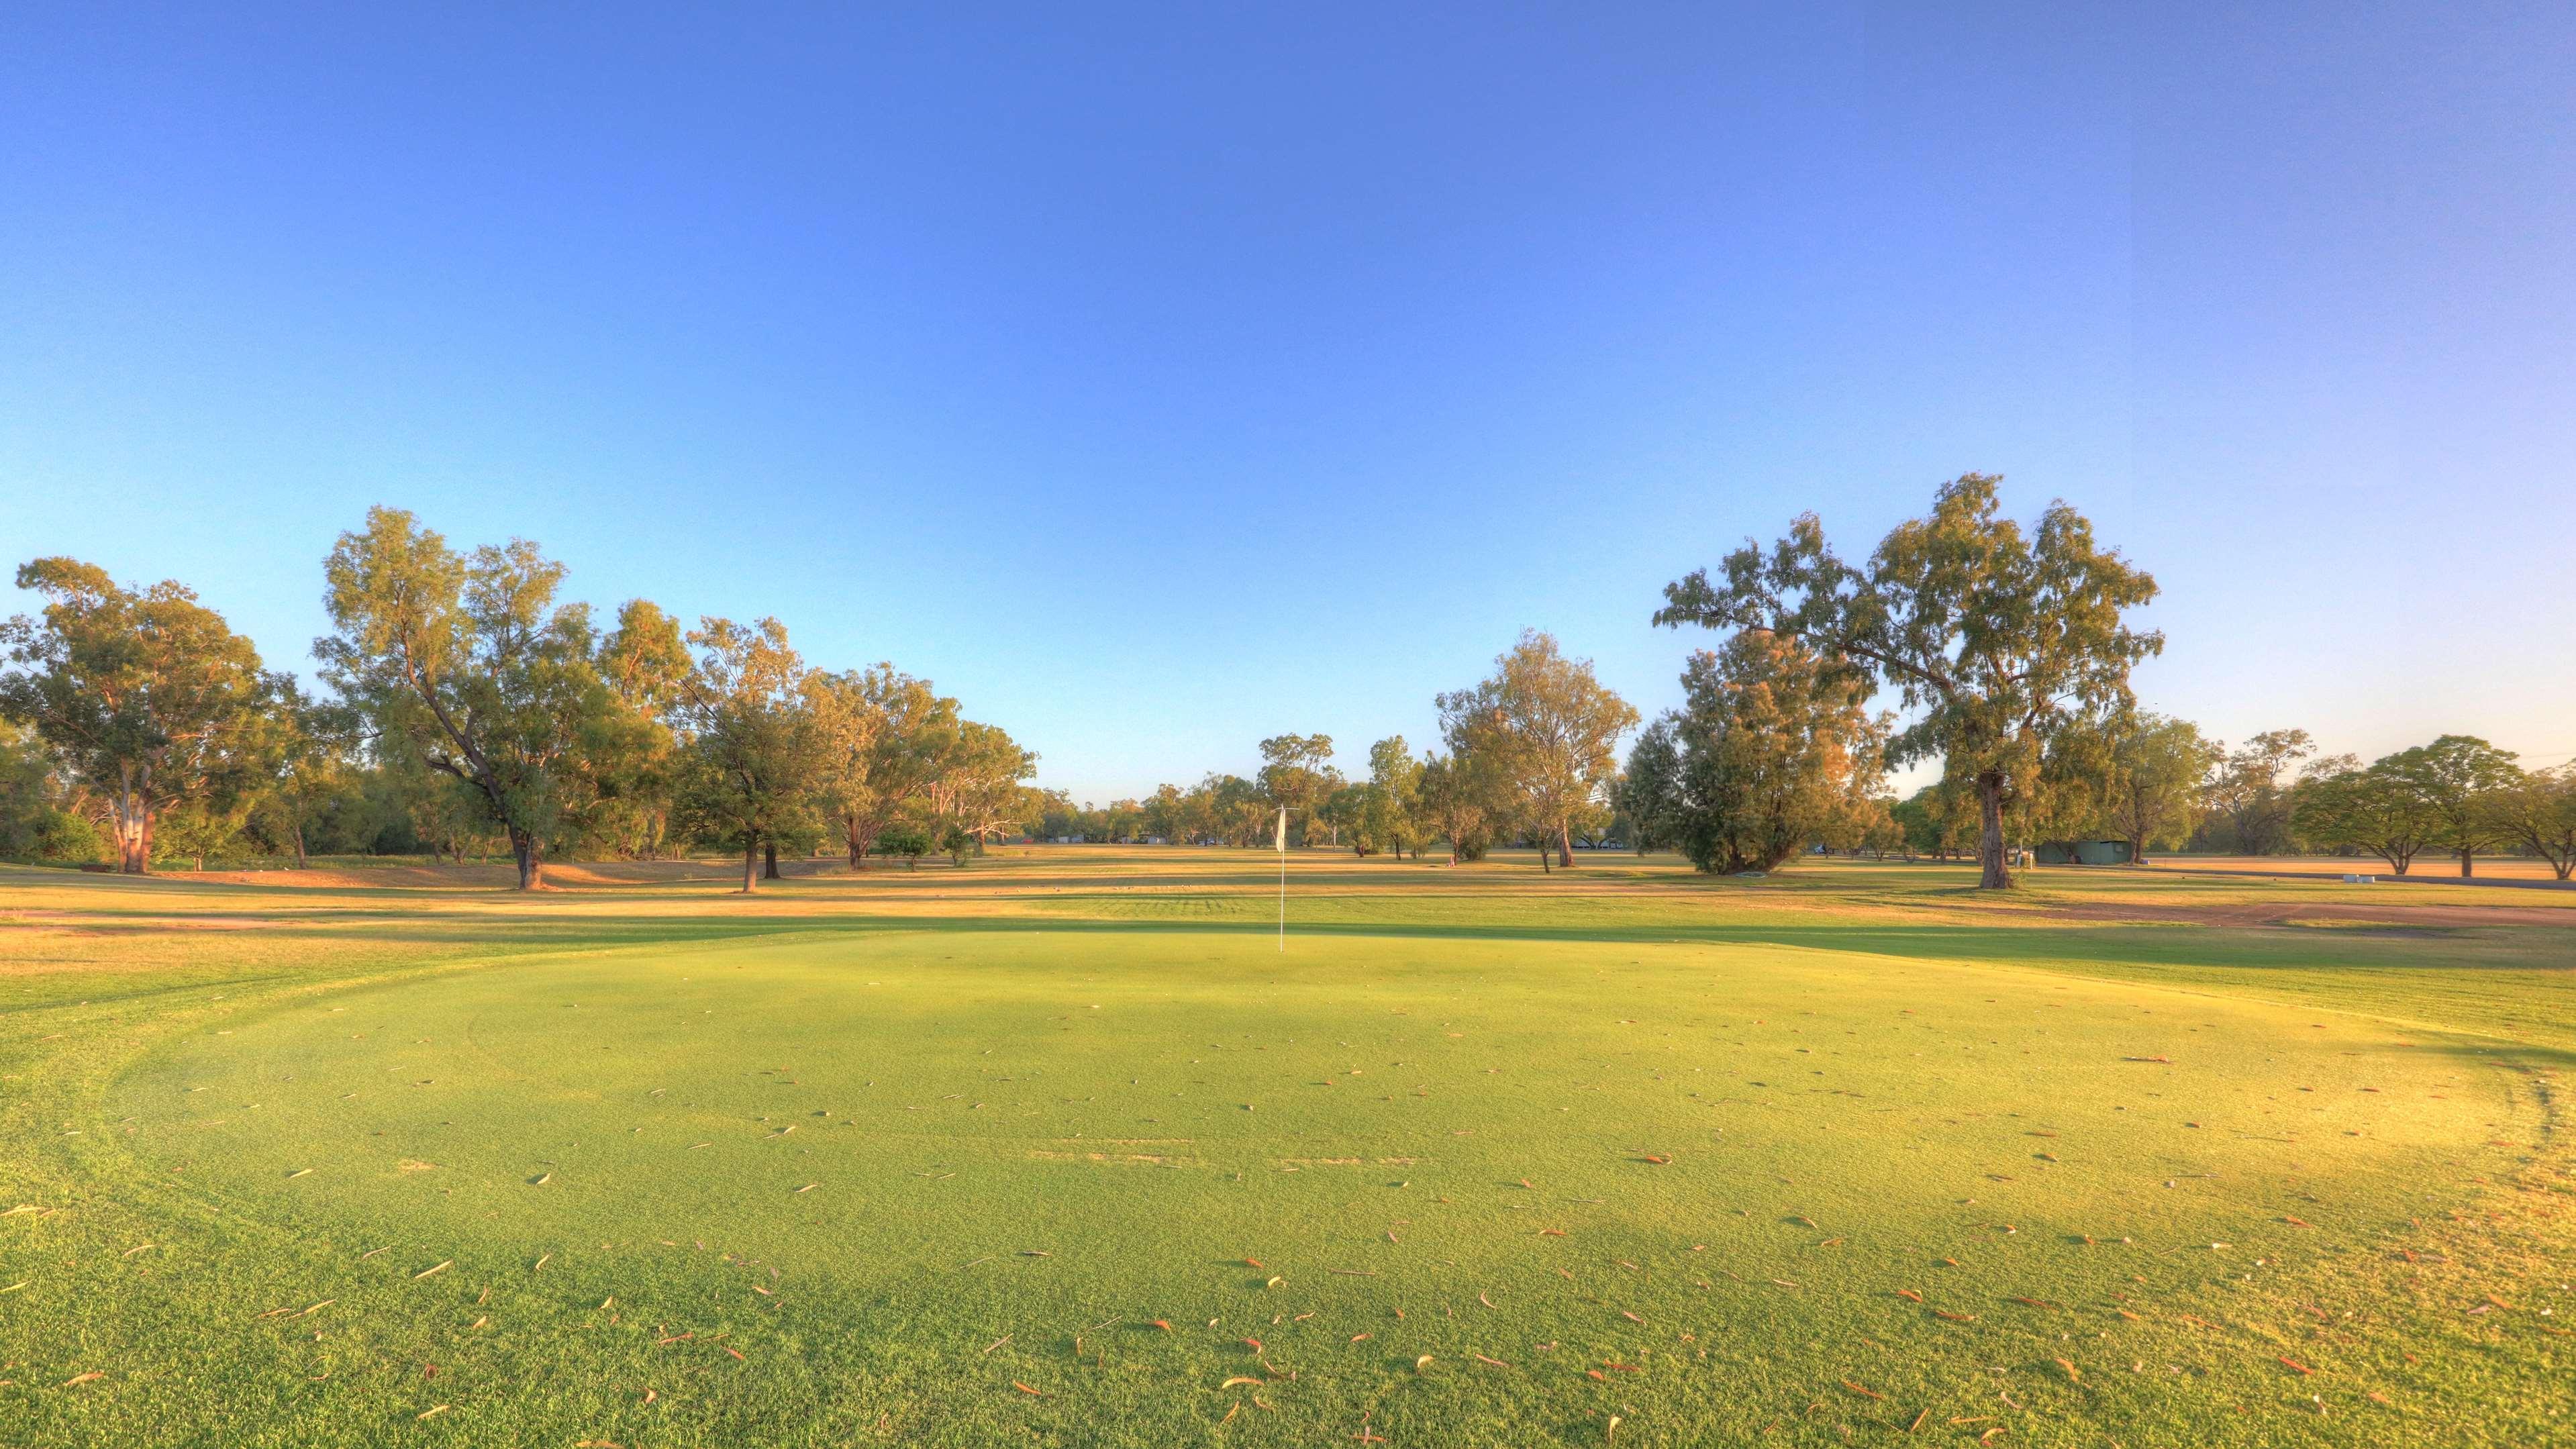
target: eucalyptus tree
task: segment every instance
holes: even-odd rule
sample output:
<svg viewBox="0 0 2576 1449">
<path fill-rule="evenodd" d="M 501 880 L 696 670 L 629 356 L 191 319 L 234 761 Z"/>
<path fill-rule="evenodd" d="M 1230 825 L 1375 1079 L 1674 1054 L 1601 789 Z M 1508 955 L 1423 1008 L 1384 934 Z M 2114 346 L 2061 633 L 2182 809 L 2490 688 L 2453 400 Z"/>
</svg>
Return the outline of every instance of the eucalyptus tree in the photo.
<svg viewBox="0 0 2576 1449">
<path fill-rule="evenodd" d="M 1515 827 L 1512 794 L 1491 757 L 1468 751 L 1454 751 L 1445 755 L 1426 752 L 1417 790 L 1422 818 L 1432 833 L 1447 843 L 1450 865 L 1482 859 L 1497 836 Z"/>
<path fill-rule="evenodd" d="M 51 750 L 28 727 L 0 715 L 0 859 L 94 859 L 101 844 L 93 822 L 79 811 Z"/>
<path fill-rule="evenodd" d="M 1039 756 L 1021 746 L 1000 726 L 966 720 L 958 727 L 953 751 L 942 761 L 940 771 L 927 793 L 936 814 L 973 837 L 978 853 L 993 836 L 1008 834 L 1027 823 L 1020 783 L 1034 776 Z M 1131 802 L 1124 802 L 1126 817 L 1117 828 L 1128 834 L 1142 818 Z"/>
<path fill-rule="evenodd" d="M 1400 860 L 1408 849 L 1417 853 L 1422 835 L 1420 790 L 1423 762 L 1412 754 L 1407 741 L 1399 734 L 1375 741 L 1369 750 L 1370 782 L 1386 794 L 1381 825 L 1387 844 Z"/>
<path fill-rule="evenodd" d="M 101 799 L 122 873 L 146 873 L 151 868 L 156 820 L 175 807 L 207 805 L 242 790 L 253 777 L 268 677 L 252 644 L 186 588 L 170 580 L 139 591 L 119 585 L 101 568 L 64 557 L 31 560 L 16 571 L 16 585 L 47 600 L 39 617 L 20 615 L 0 625 L 0 645 L 13 668 L 0 673 L 0 715 L 31 728 L 62 768 Z"/>
<path fill-rule="evenodd" d="M 1848 672 L 1834 669 L 1796 641 L 1749 628 L 1732 636 L 1722 650 L 1695 652 L 1683 676 L 1686 701 L 1630 759 L 1630 810 L 1644 833 L 1673 842 L 1701 871 L 1724 874 L 1774 870 L 1813 843 L 1860 846 L 1885 812 L 1876 795 L 1883 772 L 1885 726 L 1867 711 L 1867 687 Z"/>
<path fill-rule="evenodd" d="M 2311 842 L 2331 848 L 2365 851 L 2385 859 L 2396 876 L 2408 875 L 2415 858 L 2441 838 L 2443 814 L 2421 773 L 2393 754 L 2364 767 L 2355 765 L 2307 774 L 2294 789 L 2294 827 Z"/>
<path fill-rule="evenodd" d="M 325 565 L 325 604 L 336 630 L 313 646 L 327 680 L 371 719 L 381 746 L 464 783 L 508 840 L 522 890 L 540 889 L 546 845 L 589 806 L 591 786 L 578 757 L 592 726 L 611 706 L 594 657 L 594 632 L 586 605 L 555 602 L 566 570 L 525 539 L 460 555 L 405 510 L 372 507 L 364 530 L 342 534 Z"/>
<path fill-rule="evenodd" d="M 777 847 L 811 840 L 814 792 L 823 761 L 822 742 L 805 694 L 807 672 L 779 621 L 766 618 L 749 625 L 711 616 L 687 636 L 697 660 L 679 690 L 676 713 L 681 729 L 676 813 L 695 838 L 743 852 L 743 894 L 755 893 L 765 852 L 774 868 Z"/>
<path fill-rule="evenodd" d="M 1331 764 L 1334 740 L 1327 734 L 1300 735 L 1289 733 L 1263 739 L 1258 746 L 1264 762 L 1256 778 L 1273 809 L 1285 808 L 1293 830 L 1304 831 L 1312 824 L 1322 823 L 1321 812 L 1328 799 L 1347 782 Z"/>
<path fill-rule="evenodd" d="M 2235 849 L 2257 855 L 2276 853 L 2290 847 L 2291 773 L 2299 762 L 2313 756 L 2315 745 L 2307 731 L 2293 728 L 2260 732 L 2223 756 L 2203 790 L 2206 809 L 2225 823 Z"/>
<path fill-rule="evenodd" d="M 929 682 L 898 671 L 888 662 L 867 669 L 811 675 L 806 689 L 821 738 L 821 794 L 825 810 L 839 825 L 851 869 L 861 869 L 882 834 L 915 809 L 940 778 L 961 745 L 957 700 L 938 695 Z"/>
<path fill-rule="evenodd" d="M 267 681 L 268 705 L 262 713 L 258 754 L 263 776 L 252 809 L 272 841 L 289 845 L 296 870 L 308 865 L 307 837 L 312 826 L 325 812 L 352 792 L 361 754 L 363 729 L 355 711 L 342 701 L 306 692 L 293 677 L 276 673 Z"/>
<path fill-rule="evenodd" d="M 593 716 L 573 762 L 583 775 L 584 788 L 577 792 L 587 806 L 577 824 L 580 837 L 618 854 L 651 860 L 667 847 L 677 764 L 677 739 L 671 723 L 693 664 L 679 622 L 651 601 L 637 599 L 620 606 L 616 627 L 600 640 L 594 659 L 607 693 L 606 706 Z"/>
<path fill-rule="evenodd" d="M 2004 812 L 2018 791 L 2035 783 L 2048 744 L 2063 730 L 2132 706 L 2130 668 L 2162 649 L 2162 634 L 2131 629 L 2123 616 L 2156 596 L 2154 579 L 2095 542 L 2090 522 L 2062 500 L 2052 504 L 2031 533 L 1998 514 L 1997 477 L 1971 473 L 1940 486 L 1930 515 L 1901 524 L 1882 539 L 1865 567 L 1848 564 L 1833 551 L 1815 514 L 1801 515 L 1767 553 L 1751 540 L 1724 560 L 1715 581 L 1702 569 L 1668 586 L 1658 625 L 1764 630 L 1800 641 L 1833 666 L 1872 687 L 1891 686 L 1920 717 L 1890 742 L 1891 764 L 1942 756 L 1949 771 L 1973 782 L 1979 804 L 1981 886 L 2009 889 Z"/>
<path fill-rule="evenodd" d="M 1495 673 L 1475 687 L 1436 696 L 1444 735 L 1454 757 L 1477 755 L 1513 798 L 1505 811 L 1515 824 L 1532 832 L 1544 849 L 1552 842 L 1560 864 L 1571 865 L 1571 831 L 1577 818 L 1601 809 L 1604 788 L 1617 772 L 1617 740 L 1638 723 L 1638 711 L 1597 680 L 1591 661 L 1567 659 L 1551 635 L 1530 629 L 1496 661 Z"/>
<path fill-rule="evenodd" d="M 2104 731 L 2107 747 L 2100 790 L 2101 818 L 2111 836 L 2129 843 L 2131 864 L 2143 864 L 2150 849 L 2182 843 L 2189 835 L 2206 800 L 2209 781 L 2224 762 L 2221 745 L 2204 738 L 2191 721 L 2145 712 L 2115 716 Z"/>
<path fill-rule="evenodd" d="M 1630 825 L 1630 846 L 1640 855 L 1676 844 L 1674 826 L 1680 812 L 1683 750 L 1679 718 L 1669 713 L 1647 725 L 1629 752 L 1627 763 L 1614 790 L 1614 806 Z"/>
</svg>

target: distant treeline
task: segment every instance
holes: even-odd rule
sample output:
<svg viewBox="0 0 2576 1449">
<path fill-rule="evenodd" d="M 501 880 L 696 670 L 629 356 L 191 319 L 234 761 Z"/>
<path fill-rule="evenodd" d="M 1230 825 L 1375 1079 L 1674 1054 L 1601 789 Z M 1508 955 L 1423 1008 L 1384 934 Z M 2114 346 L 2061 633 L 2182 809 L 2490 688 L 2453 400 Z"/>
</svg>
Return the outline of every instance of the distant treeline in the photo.
<svg viewBox="0 0 2576 1449">
<path fill-rule="evenodd" d="M 1721 630 L 1683 669 L 1684 700 L 1619 752 L 1640 715 L 1546 633 L 1527 631 L 1478 684 L 1438 695 L 1440 746 L 1417 755 L 1400 735 L 1372 744 L 1365 779 L 1342 774 L 1329 736 L 1282 734 L 1260 742 L 1261 767 L 1098 807 L 1028 786 L 1037 756 L 891 664 L 837 672 L 805 665 L 777 620 L 677 622 L 647 600 L 629 601 L 603 629 L 582 604 L 556 602 L 565 570 L 524 540 L 459 553 L 399 509 L 378 508 L 324 560 L 331 633 L 313 645 L 323 691 L 309 694 L 176 581 L 137 591 L 74 559 L 34 559 L 16 577 L 47 605 L 0 628 L 0 858 L 117 862 L 122 870 L 250 855 L 507 851 L 532 889 L 550 857 L 653 858 L 695 848 L 739 852 L 747 891 L 787 853 L 968 857 L 1004 836 L 1265 846 L 1283 826 L 1293 841 L 1405 856 L 1438 842 L 1453 863 L 1520 841 L 1567 866 L 1576 842 L 1676 850 L 1711 873 L 1767 872 L 1816 849 L 1976 857 L 1984 885 L 2005 888 L 2025 847 L 2117 840 L 2132 860 L 2185 845 L 2262 854 L 2298 849 L 2376 855 L 2404 875 L 2419 856 L 2527 852 L 2567 879 L 2576 864 L 2576 763 L 2532 772 L 2479 738 L 2453 734 L 2370 763 L 2319 754 L 2304 730 L 2272 730 L 2231 749 L 2187 722 L 2139 708 L 2128 676 L 2165 641 L 2127 621 L 2158 589 L 2059 501 L 2030 530 L 1999 514 L 1997 478 L 1970 473 L 1940 487 L 1929 515 L 1897 526 L 1861 564 L 1837 556 L 1813 515 L 1667 587 L 1657 625 Z M 1885 790 L 1890 770 L 1937 760 L 1940 780 L 1900 802 Z"/>
<path fill-rule="evenodd" d="M 16 582 L 48 602 L 0 629 L 0 858 L 113 862 L 134 873 L 165 863 L 336 853 L 511 854 L 524 887 L 537 887 L 549 857 L 653 859 L 696 848 L 740 852 L 748 890 L 762 867 L 831 845 L 858 868 L 873 854 L 970 853 L 1031 819 L 1044 800 L 1026 785 L 1037 758 L 998 727 L 964 718 L 957 702 L 889 664 L 835 672 L 805 665 L 777 622 L 704 618 L 690 631 L 649 601 L 629 601 L 603 629 L 583 604 L 557 602 L 565 570 L 524 540 L 459 553 L 404 511 L 378 507 L 324 561 L 325 600 L 336 631 L 315 643 L 324 693 L 264 667 L 255 647 L 177 581 L 135 590 L 86 562 L 44 557 L 19 568 Z"/>
</svg>

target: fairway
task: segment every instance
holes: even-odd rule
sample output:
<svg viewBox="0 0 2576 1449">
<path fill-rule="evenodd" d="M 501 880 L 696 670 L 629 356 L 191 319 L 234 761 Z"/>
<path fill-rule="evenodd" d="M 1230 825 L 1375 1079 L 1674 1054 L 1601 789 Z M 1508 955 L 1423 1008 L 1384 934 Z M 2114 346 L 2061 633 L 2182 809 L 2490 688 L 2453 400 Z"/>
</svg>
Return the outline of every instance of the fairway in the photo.
<svg viewBox="0 0 2576 1449">
<path fill-rule="evenodd" d="M 0 1196 L 0 1439 L 13 1444 L 1844 1444 L 2546 1444 L 2570 1440 L 2568 1159 L 2551 1087 L 2576 1045 L 2576 900 L 2556 892 L 2199 879 L 2153 871 L 2040 871 L 2019 899 L 1977 898 L 1965 868 L 1845 863 L 1734 883 L 1620 855 L 1544 876 L 1524 860 L 1457 869 L 1301 853 L 1281 953 L 1265 852 L 1037 848 L 921 871 L 823 872 L 730 898 L 718 869 L 602 871 L 530 900 L 427 871 L 145 882 L 0 871 L 0 1047 L 8 1079 Z"/>
</svg>

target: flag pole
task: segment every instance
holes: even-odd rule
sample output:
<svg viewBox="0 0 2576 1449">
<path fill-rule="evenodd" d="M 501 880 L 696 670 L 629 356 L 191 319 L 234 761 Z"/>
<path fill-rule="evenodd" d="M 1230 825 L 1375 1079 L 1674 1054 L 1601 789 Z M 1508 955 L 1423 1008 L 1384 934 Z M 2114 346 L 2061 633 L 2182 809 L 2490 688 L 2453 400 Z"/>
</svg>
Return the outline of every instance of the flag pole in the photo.
<svg viewBox="0 0 2576 1449">
<path fill-rule="evenodd" d="M 1284 954 L 1285 944 L 1285 885 L 1286 847 L 1285 832 L 1287 811 L 1284 805 L 1280 811 L 1276 827 L 1275 840 L 1279 863 L 1279 927 L 1278 950 Z"/>
</svg>

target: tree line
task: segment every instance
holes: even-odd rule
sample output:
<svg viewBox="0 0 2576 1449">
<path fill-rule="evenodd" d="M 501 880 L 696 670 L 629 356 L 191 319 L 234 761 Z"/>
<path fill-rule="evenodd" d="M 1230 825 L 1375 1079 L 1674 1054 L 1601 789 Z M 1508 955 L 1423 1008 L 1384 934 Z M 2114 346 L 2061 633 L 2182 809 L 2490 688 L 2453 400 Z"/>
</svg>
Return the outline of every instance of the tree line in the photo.
<svg viewBox="0 0 2576 1449">
<path fill-rule="evenodd" d="M 1618 740 L 1638 722 L 1636 710 L 1598 680 L 1591 661 L 1567 658 L 1552 635 L 1532 630 L 1496 660 L 1493 674 L 1472 686 L 1436 695 L 1443 744 L 1416 756 L 1401 734 L 1371 744 L 1367 778 L 1353 780 L 1333 765 L 1334 743 L 1328 734 L 1282 734 L 1259 742 L 1263 764 L 1253 778 L 1213 772 L 1191 787 L 1164 783 L 1149 797 L 1084 808 L 1054 793 L 1034 830 L 1043 838 L 1261 846 L 1269 844 L 1283 811 L 1291 843 L 1345 847 L 1360 855 L 1418 853 L 1429 841 L 1442 841 L 1452 861 L 1481 859 L 1498 844 L 1527 840 L 1564 866 L 1577 837 L 1594 844 L 1613 817 Z"/>
<path fill-rule="evenodd" d="M 2033 844 L 2116 839 L 2132 861 L 2182 845 L 2263 854 L 2298 848 L 2381 855 L 2402 875 L 2424 850 L 2454 852 L 2467 875 L 2477 854 L 2508 847 L 2545 859 L 2564 880 L 2576 855 L 2576 764 L 2527 773 L 2483 740 L 2451 735 L 2364 766 L 2348 756 L 2317 758 L 2304 730 L 2267 731 L 2232 751 L 2188 722 L 2139 708 L 2129 674 L 2165 642 L 2127 620 L 2158 593 L 2154 578 L 2095 541 L 2089 520 L 2059 501 L 2029 531 L 2000 512 L 1999 478 L 1969 473 L 1939 487 L 1928 515 L 1898 525 L 1862 563 L 1843 560 L 1810 514 L 1767 549 L 1753 542 L 1668 587 L 1657 625 L 1723 630 L 1720 647 L 1692 653 L 1681 676 L 1685 703 L 1646 726 L 1620 767 L 1615 746 L 1639 716 L 1544 634 L 1528 633 L 1478 686 L 1436 696 L 1445 747 L 1414 758 L 1400 735 L 1373 744 L 1366 781 L 1333 770 L 1329 737 L 1284 735 L 1263 741 L 1257 778 L 1218 775 L 1097 810 L 1053 798 L 1040 833 L 1086 839 L 1266 843 L 1275 811 L 1286 809 L 1297 836 L 1370 854 L 1445 842 L 1452 860 L 1478 858 L 1500 840 L 1545 843 L 1567 865 L 1572 839 L 1678 851 L 1709 873 L 1767 872 L 1815 849 L 1976 857 L 1984 886 L 2010 887 L 2014 860 Z M 1886 791 L 1891 769 L 1937 762 L 1940 779 L 1900 802 Z M 1890 693 L 1908 714 L 1869 708 Z"/>
<path fill-rule="evenodd" d="M 602 630 L 583 604 L 557 602 L 564 570 L 524 540 L 459 553 L 405 512 L 380 507 L 335 546 L 323 570 L 333 633 L 314 643 L 325 692 L 310 696 L 176 582 L 131 591 L 83 562 L 39 558 L 17 574 L 47 605 L 0 628 L 0 856 L 82 858 L 110 850 L 126 871 L 248 840 L 302 861 L 314 838 L 461 854 L 487 840 L 508 849 L 527 888 L 565 852 L 643 859 L 689 847 L 740 851 L 747 891 L 787 852 L 967 856 L 998 835 L 1264 846 L 1284 812 L 1291 839 L 1401 857 L 1439 842 L 1454 864 L 1518 841 L 1565 867 L 1576 841 L 1676 850 L 1710 873 L 1767 872 L 1816 849 L 1974 856 L 1983 886 L 2009 887 L 2022 849 L 2037 843 L 2116 839 L 2133 859 L 2184 845 L 2261 854 L 2298 848 L 2380 856 L 2402 875 L 2427 851 L 2454 855 L 2466 876 L 2478 855 L 2510 848 L 2576 870 L 2576 763 L 2530 772 L 2482 739 L 2453 734 L 2372 762 L 2317 754 L 2304 730 L 2270 730 L 2231 750 L 2192 724 L 2138 707 L 2129 672 L 2165 642 L 2127 621 L 2158 589 L 2061 500 L 2027 530 L 2000 511 L 1999 478 L 1969 473 L 1939 487 L 1928 515 L 1899 524 L 1859 563 L 1837 555 L 1813 514 L 1667 586 L 1657 625 L 1721 630 L 1720 645 L 1688 656 L 1681 705 L 1646 726 L 1620 762 L 1640 714 L 1544 632 L 1527 631 L 1480 682 L 1435 695 L 1441 740 L 1418 756 L 1400 735 L 1373 743 L 1365 779 L 1342 774 L 1329 735 L 1280 734 L 1260 742 L 1261 767 L 1094 808 L 1027 785 L 1037 757 L 891 664 L 841 673 L 806 666 L 777 622 L 704 618 L 689 632 L 649 601 L 629 601 Z M 1900 802 L 1886 791 L 1888 773 L 1920 761 L 1939 764 L 1939 780 Z"/>
<path fill-rule="evenodd" d="M 423 849 L 455 858 L 496 843 L 514 859 L 521 888 L 540 888 L 546 861 L 572 854 L 642 860 L 702 847 L 740 852 L 746 892 L 777 872 L 777 858 L 836 846 L 857 869 L 873 854 L 971 853 L 1021 828 L 1045 802 L 1027 783 L 1038 758 L 999 727 L 964 718 L 957 702 L 889 664 L 839 672 L 806 665 L 777 621 L 704 618 L 690 631 L 649 600 L 628 601 L 604 629 L 584 604 L 559 599 L 566 570 L 524 539 L 460 552 L 403 510 L 378 507 L 324 561 L 325 604 L 334 631 L 314 643 L 323 692 L 265 668 L 253 644 L 176 581 L 134 590 L 90 563 L 43 557 L 20 567 L 16 582 L 47 602 L 0 627 L 0 855 L 71 860 L 112 857 L 124 872 L 246 848 L 305 861 L 317 840 L 342 850 Z"/>
</svg>

